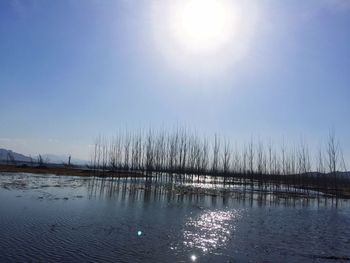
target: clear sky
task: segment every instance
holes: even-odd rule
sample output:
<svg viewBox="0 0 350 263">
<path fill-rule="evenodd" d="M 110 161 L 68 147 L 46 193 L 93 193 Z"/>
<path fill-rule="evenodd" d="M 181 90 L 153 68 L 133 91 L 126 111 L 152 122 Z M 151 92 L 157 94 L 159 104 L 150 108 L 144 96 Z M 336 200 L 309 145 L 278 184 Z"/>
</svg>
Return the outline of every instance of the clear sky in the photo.
<svg viewBox="0 0 350 263">
<path fill-rule="evenodd" d="M 1 0 L 0 8 L 0 147 L 9 148 L 26 154 L 51 153 L 61 154 L 70 153 L 79 158 L 88 158 L 89 146 L 98 134 L 111 135 L 121 128 L 127 127 L 131 129 L 185 126 L 206 134 L 219 133 L 239 141 L 248 139 L 253 136 L 265 139 L 276 139 L 297 140 L 302 136 L 313 145 L 318 145 L 326 138 L 330 129 L 334 129 L 349 162 L 350 147 L 350 0 L 282 0 L 240 1 L 224 1 L 226 23 L 217 36 L 216 28 L 198 33 L 199 39 L 192 39 L 190 28 L 182 29 L 178 27 L 183 21 L 179 17 L 186 6 L 185 0 L 172 1 L 144 0 L 103 1 L 93 0 L 63 0 L 57 1 L 35 0 Z M 207 39 L 199 38 L 208 33 L 214 34 Z"/>
</svg>

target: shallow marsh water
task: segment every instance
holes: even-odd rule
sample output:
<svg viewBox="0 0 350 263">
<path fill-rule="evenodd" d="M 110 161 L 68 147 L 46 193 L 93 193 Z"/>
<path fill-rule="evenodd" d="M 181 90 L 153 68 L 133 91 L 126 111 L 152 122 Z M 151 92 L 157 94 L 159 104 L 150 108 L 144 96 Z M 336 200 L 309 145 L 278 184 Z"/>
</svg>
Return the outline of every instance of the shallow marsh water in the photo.
<svg viewBox="0 0 350 263">
<path fill-rule="evenodd" d="M 302 195 L 289 196 L 285 194 L 266 193 L 238 185 L 223 186 L 220 182 L 180 180 L 176 177 L 166 176 L 132 179 L 95 178 L 46 175 L 0 173 L 0 262 L 157 262 L 345 262 L 350 256 L 350 204 L 346 200 L 326 198 L 315 193 L 310 199 Z"/>
</svg>

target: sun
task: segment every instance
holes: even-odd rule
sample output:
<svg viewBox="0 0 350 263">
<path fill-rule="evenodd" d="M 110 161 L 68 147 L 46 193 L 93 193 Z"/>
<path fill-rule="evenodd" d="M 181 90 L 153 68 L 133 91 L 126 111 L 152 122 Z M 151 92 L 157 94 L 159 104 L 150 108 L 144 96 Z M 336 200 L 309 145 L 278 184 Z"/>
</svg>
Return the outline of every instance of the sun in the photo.
<svg viewBox="0 0 350 263">
<path fill-rule="evenodd" d="M 190 0 L 180 8 L 177 11 L 178 13 L 176 17 L 176 30 L 177 40 L 188 49 L 200 52 L 205 51 L 214 50 L 222 46 L 229 37 L 232 26 L 232 18 L 229 13 L 230 9 L 229 5 L 223 1 L 215 0 Z"/>
<path fill-rule="evenodd" d="M 256 42 L 254 40 L 257 22 L 259 17 L 259 9 L 255 1 L 211 0 L 164 0 L 160 1 L 153 1 L 150 15 L 152 26 L 152 31 L 157 54 L 166 59 L 164 64 L 177 70 L 184 72 L 189 76 L 210 76 L 226 72 L 230 67 L 247 56 Z"/>
<path fill-rule="evenodd" d="M 181 15 L 181 25 L 187 37 L 192 41 L 200 43 L 206 41 L 212 41 L 218 38 L 221 34 L 225 33 L 225 20 L 226 20 L 224 7 L 218 2 L 214 0 L 191 0 L 185 7 Z"/>
</svg>

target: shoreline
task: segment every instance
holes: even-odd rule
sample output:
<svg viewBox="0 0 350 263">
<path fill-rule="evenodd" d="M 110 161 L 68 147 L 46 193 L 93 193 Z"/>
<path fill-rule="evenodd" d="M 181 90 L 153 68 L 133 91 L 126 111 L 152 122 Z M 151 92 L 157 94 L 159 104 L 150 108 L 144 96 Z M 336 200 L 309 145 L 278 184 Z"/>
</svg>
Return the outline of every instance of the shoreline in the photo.
<svg viewBox="0 0 350 263">
<path fill-rule="evenodd" d="M 0 172 L 19 173 L 45 174 L 51 174 L 69 176 L 79 176 L 88 177 L 92 176 L 103 177 L 113 176 L 124 177 L 144 177 L 143 173 L 139 172 L 130 172 L 124 171 L 116 172 L 104 171 L 103 175 L 96 173 L 96 171 L 87 168 L 85 169 L 77 167 L 71 166 L 48 166 L 41 166 L 43 167 L 38 166 L 18 165 L 12 165 L 0 164 Z"/>
<path fill-rule="evenodd" d="M 73 166 L 34 166 L 24 165 L 4 164 L 0 164 L 0 172 L 15 173 L 47 174 L 67 176 L 95 177 L 102 177 L 131 178 L 141 178 L 152 177 L 152 175 L 146 175 L 140 171 L 97 171 L 92 169 Z M 339 189 L 325 188 L 320 185 L 309 186 L 299 185 L 293 185 L 293 187 L 302 189 L 307 190 L 315 191 L 332 196 L 336 198 L 350 199 L 350 190 L 346 187 Z M 266 183 L 278 185 L 284 185 L 284 182 L 271 180 L 268 182 L 264 182 Z M 233 182 L 227 182 L 228 185 Z M 259 179 L 255 181 L 259 183 Z M 245 178 L 243 177 L 236 177 L 239 178 Z M 197 176 L 202 176 L 200 175 L 194 175 Z"/>
</svg>

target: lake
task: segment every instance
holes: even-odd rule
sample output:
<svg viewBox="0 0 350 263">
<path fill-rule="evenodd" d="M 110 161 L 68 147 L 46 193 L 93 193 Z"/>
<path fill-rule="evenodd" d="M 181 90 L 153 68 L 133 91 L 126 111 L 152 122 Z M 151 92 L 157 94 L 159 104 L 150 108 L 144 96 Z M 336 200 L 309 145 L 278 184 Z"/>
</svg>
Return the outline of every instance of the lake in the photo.
<svg viewBox="0 0 350 263">
<path fill-rule="evenodd" d="M 45 175 L 0 173 L 0 262 L 191 262 L 345 262 L 350 260 L 350 205 L 348 200 L 330 198 L 318 193 L 310 193 L 306 196 L 302 193 L 286 194 L 282 187 L 280 192 L 262 191 L 254 186 L 235 184 L 225 185 L 219 180 L 214 181 L 206 176 L 196 179 L 191 177 L 162 175 L 145 178 L 104 178 Z"/>
</svg>

